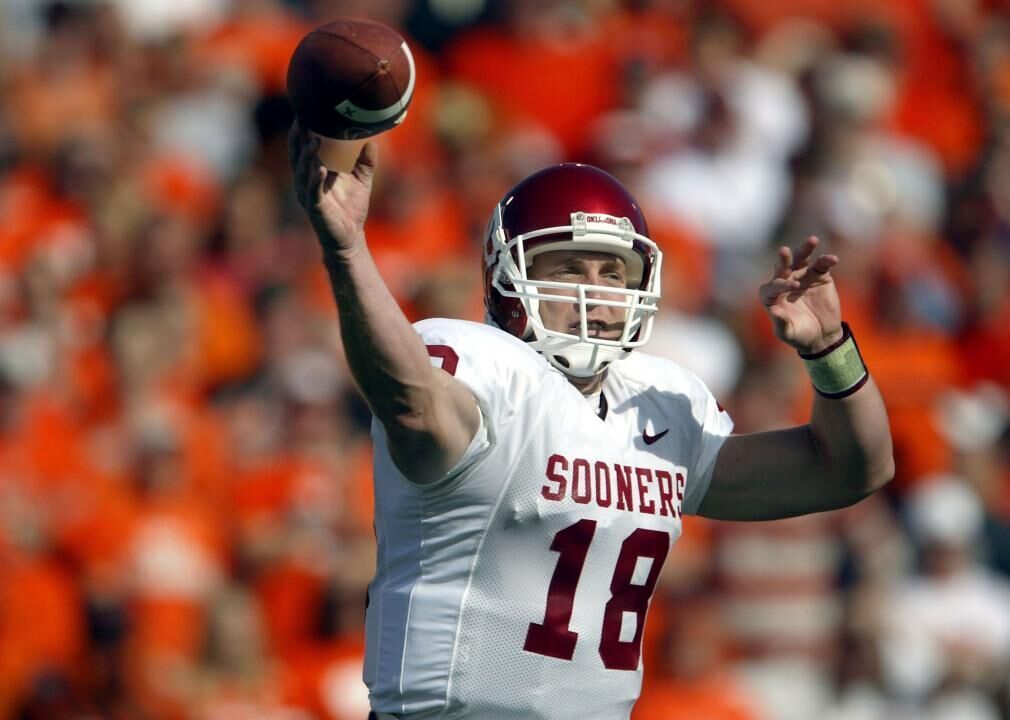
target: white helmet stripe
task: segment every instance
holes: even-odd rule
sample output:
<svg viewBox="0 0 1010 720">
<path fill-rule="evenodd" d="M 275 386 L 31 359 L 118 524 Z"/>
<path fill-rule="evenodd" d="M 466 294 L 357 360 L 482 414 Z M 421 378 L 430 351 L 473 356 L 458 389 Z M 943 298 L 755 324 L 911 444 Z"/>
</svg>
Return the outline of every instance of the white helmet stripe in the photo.
<svg viewBox="0 0 1010 720">
<path fill-rule="evenodd" d="M 409 79 L 407 87 L 398 101 L 388 107 L 376 110 L 369 110 L 356 105 L 349 99 L 345 100 L 336 106 L 335 110 L 346 118 L 368 124 L 379 123 L 395 116 L 402 111 L 410 101 L 414 89 L 416 74 L 414 60 L 407 44 L 405 42 L 400 46 L 408 61 L 409 67 Z"/>
</svg>

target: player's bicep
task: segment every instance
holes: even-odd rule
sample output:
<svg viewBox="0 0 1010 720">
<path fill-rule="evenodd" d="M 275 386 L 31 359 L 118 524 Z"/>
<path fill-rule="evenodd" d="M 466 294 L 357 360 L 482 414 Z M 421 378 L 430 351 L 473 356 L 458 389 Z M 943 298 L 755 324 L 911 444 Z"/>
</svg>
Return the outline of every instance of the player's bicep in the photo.
<svg viewBox="0 0 1010 720">
<path fill-rule="evenodd" d="M 456 466 L 470 447 L 481 425 L 481 413 L 475 396 L 468 386 L 455 377 L 460 357 L 449 345 L 426 345 L 432 361 L 431 380 L 422 412 L 406 421 L 386 423 L 385 428 L 391 457 L 401 473 L 411 481 L 423 484 L 435 482 Z"/>
</svg>

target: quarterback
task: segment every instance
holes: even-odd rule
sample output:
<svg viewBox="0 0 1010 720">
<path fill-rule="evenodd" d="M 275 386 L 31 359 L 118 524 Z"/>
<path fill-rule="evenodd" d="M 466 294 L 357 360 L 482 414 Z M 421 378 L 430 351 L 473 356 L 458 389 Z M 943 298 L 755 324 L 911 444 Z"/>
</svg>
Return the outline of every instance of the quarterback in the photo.
<svg viewBox="0 0 1010 720">
<path fill-rule="evenodd" d="M 781 247 L 772 276 L 758 291 L 778 338 L 801 353 L 817 393 L 809 424 L 780 431 L 733 436 L 731 420 L 701 381 L 676 364 L 643 353 L 659 303 L 662 257 L 637 203 L 614 177 L 588 165 L 566 164 L 546 168 L 517 184 L 493 210 L 483 242 L 485 324 L 437 318 L 410 325 L 381 279 L 369 252 L 363 230 L 377 157 L 374 143 L 365 144 L 351 172 L 332 172 L 318 158 L 319 139 L 295 125 L 288 143 L 296 190 L 318 237 L 339 313 L 342 340 L 354 379 L 374 415 L 376 572 L 367 597 L 365 679 L 376 718 L 572 719 L 626 720 L 641 689 L 641 639 L 651 596 L 670 546 L 680 535 L 683 514 L 738 520 L 775 519 L 849 506 L 881 487 L 893 476 L 891 440 L 884 405 L 842 315 L 830 271 L 839 258 L 815 253 L 816 237 L 794 250 Z"/>
</svg>

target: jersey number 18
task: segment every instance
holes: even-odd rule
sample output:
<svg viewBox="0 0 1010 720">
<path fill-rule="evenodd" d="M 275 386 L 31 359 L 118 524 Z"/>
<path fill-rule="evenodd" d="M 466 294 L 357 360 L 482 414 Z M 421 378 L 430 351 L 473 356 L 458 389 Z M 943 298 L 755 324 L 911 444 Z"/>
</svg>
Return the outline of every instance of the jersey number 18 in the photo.
<svg viewBox="0 0 1010 720">
<path fill-rule="evenodd" d="M 605 668 L 620 670 L 636 670 L 639 664 L 646 611 L 670 544 L 669 533 L 661 531 L 638 528 L 624 540 L 610 584 L 611 596 L 605 607 L 599 652 Z M 577 586 L 597 524 L 596 520 L 582 519 L 556 533 L 550 549 L 560 555 L 549 586 L 543 623 L 530 623 L 524 646 L 526 651 L 566 660 L 572 660 L 579 634 L 569 629 Z M 636 618 L 635 634 L 630 640 L 620 640 L 624 612 L 634 613 Z M 633 582 L 638 558 L 652 558 L 652 563 L 647 578 L 641 583 Z"/>
</svg>

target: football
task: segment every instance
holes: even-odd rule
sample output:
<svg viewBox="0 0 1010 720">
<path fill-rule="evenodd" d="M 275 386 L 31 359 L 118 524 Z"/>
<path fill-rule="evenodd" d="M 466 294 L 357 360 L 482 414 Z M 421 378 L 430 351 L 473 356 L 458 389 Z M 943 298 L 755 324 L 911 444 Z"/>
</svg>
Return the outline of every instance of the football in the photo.
<svg viewBox="0 0 1010 720">
<path fill-rule="evenodd" d="M 412 97 L 415 83 L 415 66 L 410 50 L 400 34 L 386 25 L 368 20 L 338 20 L 314 29 L 300 41 L 289 62 L 287 76 L 287 92 L 295 114 L 301 125 L 323 136 L 343 140 L 355 140 L 373 136 L 403 122 Z"/>
</svg>

